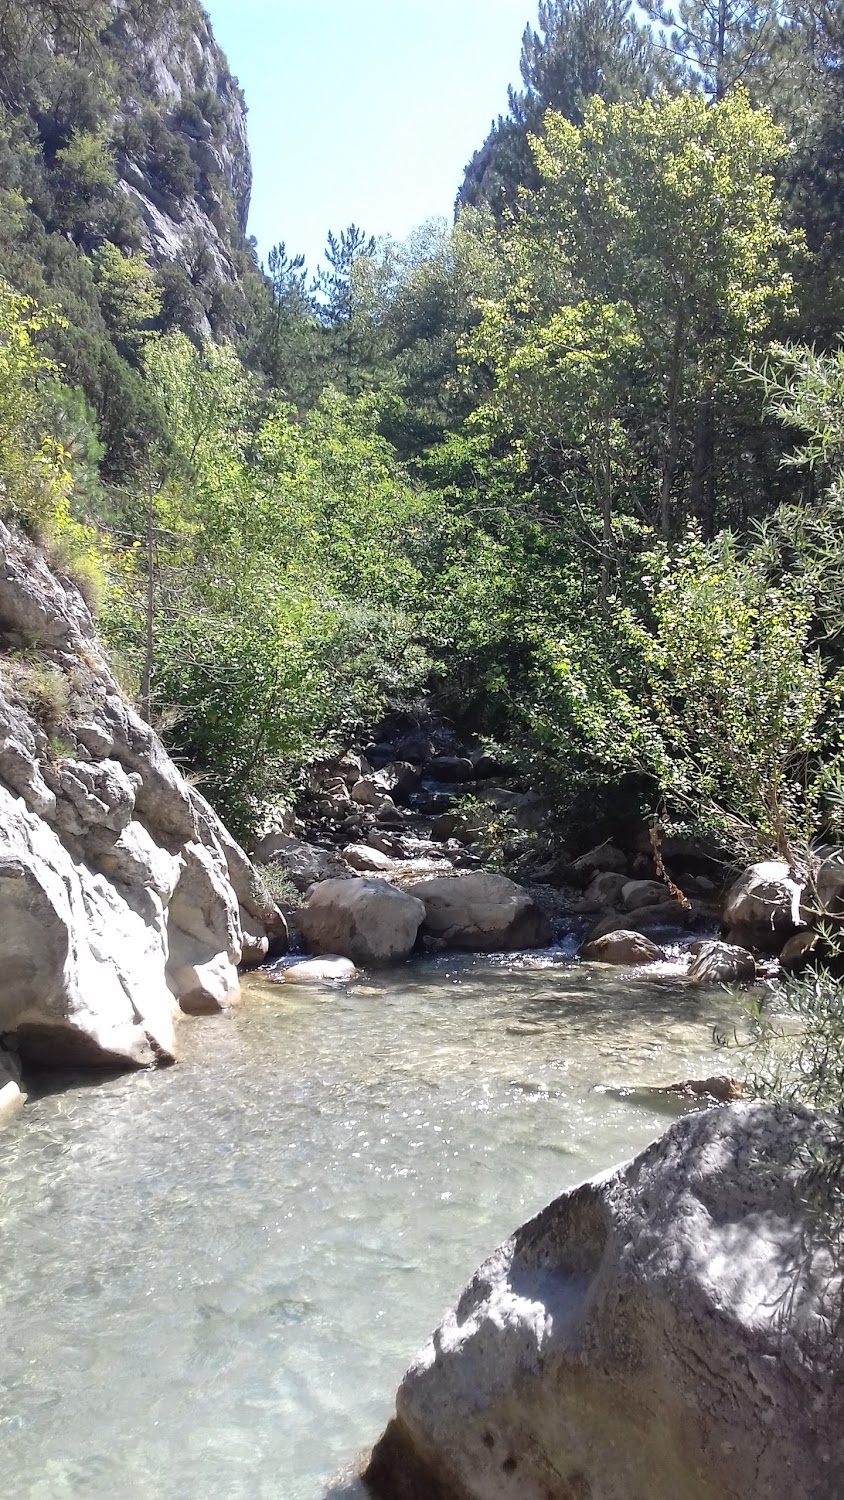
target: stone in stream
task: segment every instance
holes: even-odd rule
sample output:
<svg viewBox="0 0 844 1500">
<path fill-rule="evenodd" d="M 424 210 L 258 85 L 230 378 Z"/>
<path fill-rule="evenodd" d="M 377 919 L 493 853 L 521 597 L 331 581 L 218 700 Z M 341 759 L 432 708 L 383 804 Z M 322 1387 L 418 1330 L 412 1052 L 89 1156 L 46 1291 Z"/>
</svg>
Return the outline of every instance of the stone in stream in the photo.
<svg viewBox="0 0 844 1500">
<path fill-rule="evenodd" d="M 412 887 L 413 893 L 425 904 L 424 933 L 445 943 L 448 948 L 487 951 L 544 946 L 552 940 L 552 925 L 527 891 L 501 875 L 478 872 L 462 876 L 443 877 L 424 881 Z"/>
<path fill-rule="evenodd" d="M 363 967 L 386 965 L 405 960 L 412 949 L 425 914 L 425 906 L 414 896 L 396 889 L 385 881 L 361 877 L 345 880 L 332 879 L 314 886 L 304 907 L 293 914 L 293 919 L 310 950 L 317 955 L 340 955 Z"/>
<path fill-rule="evenodd" d="M 734 982 L 753 981 L 756 977 L 756 964 L 752 954 L 744 948 L 717 941 L 700 943 L 697 953 L 693 957 L 688 972 L 689 982 L 696 984 L 718 984 Z"/>
<path fill-rule="evenodd" d="M 756 1101 L 686 1115 L 633 1161 L 567 1192 L 521 1228 L 486 1261 L 408 1371 L 398 1392 L 395 1416 L 374 1451 L 363 1478 L 380 1500 L 831 1500 L 841 1494 L 844 1471 L 844 1331 L 841 1320 L 842 1264 L 823 1219 L 805 1201 L 806 1158 L 833 1138 L 832 1122 L 799 1107 L 775 1107 Z"/>
<path fill-rule="evenodd" d="M 812 955 L 818 947 L 820 940 L 820 935 L 816 932 L 806 929 L 792 935 L 786 942 L 779 955 L 779 963 L 782 970 L 788 973 L 798 972 L 809 965 Z"/>
<path fill-rule="evenodd" d="M 788 863 L 772 860 L 760 862 L 748 868 L 729 889 L 724 900 L 722 920 L 730 941 L 772 952 L 778 951 L 791 933 L 806 925 L 801 916 L 800 908 L 803 886 L 794 877 Z"/>
<path fill-rule="evenodd" d="M 371 846 L 351 844 L 342 850 L 342 856 L 344 860 L 352 869 L 363 872 L 375 873 L 388 872 L 394 868 L 394 861 L 390 856 Z"/>
<path fill-rule="evenodd" d="M 579 913 L 594 913 L 618 910 L 621 904 L 622 892 L 628 882 L 625 875 L 612 872 L 599 872 L 594 875 L 582 897 L 578 900 L 572 903 L 572 911 Z"/>
<path fill-rule="evenodd" d="M 319 958 L 298 960 L 294 961 L 287 967 L 268 976 L 275 982 L 282 983 L 314 984 L 329 983 L 348 983 L 356 978 L 358 971 L 352 961 L 346 958 L 327 954 Z"/>
<path fill-rule="evenodd" d="M 645 879 L 627 881 L 623 885 L 621 891 L 622 904 L 629 911 L 633 911 L 643 907 L 658 905 L 664 903 L 668 894 L 666 886 L 663 882 Z"/>
<path fill-rule="evenodd" d="M 304 893 L 313 883 L 328 879 L 349 877 L 349 872 L 336 850 L 328 849 L 291 836 L 278 834 L 272 836 L 272 855 L 266 862 L 280 867 L 287 875 L 293 885 L 300 893 Z M 257 850 L 256 857 L 260 857 Z"/>
<path fill-rule="evenodd" d="M 666 956 L 664 951 L 641 933 L 627 929 L 620 929 L 587 941 L 580 950 L 580 958 L 585 961 L 624 965 L 643 965 L 665 960 Z"/>
</svg>

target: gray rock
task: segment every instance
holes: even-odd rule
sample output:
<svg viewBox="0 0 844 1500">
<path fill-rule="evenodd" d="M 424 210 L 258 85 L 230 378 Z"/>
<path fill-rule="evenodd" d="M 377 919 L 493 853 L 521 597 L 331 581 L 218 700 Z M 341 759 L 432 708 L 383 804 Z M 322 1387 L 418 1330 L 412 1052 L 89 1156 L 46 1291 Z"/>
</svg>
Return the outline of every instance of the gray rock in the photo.
<svg viewBox="0 0 844 1500">
<path fill-rule="evenodd" d="M 404 960 L 412 949 L 425 914 L 425 907 L 415 896 L 398 890 L 381 879 L 353 878 L 346 880 L 331 879 L 316 885 L 310 893 L 306 906 L 294 914 L 294 920 L 309 949 L 317 955 L 340 955 L 363 967 L 386 965 Z"/>
<path fill-rule="evenodd" d="M 730 941 L 776 951 L 790 934 L 804 925 L 800 910 L 803 887 L 786 863 L 772 860 L 760 862 L 749 867 L 730 887 L 725 897 L 722 913 L 722 924 L 728 931 Z"/>
<path fill-rule="evenodd" d="M 291 882 L 300 893 L 306 892 L 311 885 L 324 880 L 350 877 L 350 872 L 337 853 L 288 835 L 277 834 L 262 842 L 256 851 L 256 858 L 260 859 L 263 851 L 272 847 L 271 857 L 264 862 L 278 865 L 284 870 Z"/>
<path fill-rule="evenodd" d="M 663 950 L 641 933 L 622 928 L 589 940 L 582 946 L 579 956 L 585 961 L 624 965 L 642 965 L 664 960 L 666 956 Z"/>
<path fill-rule="evenodd" d="M 358 871 L 372 873 L 380 873 L 389 871 L 394 868 L 394 860 L 379 850 L 368 845 L 349 845 L 342 850 L 342 857 L 351 868 Z"/>
<path fill-rule="evenodd" d="M 622 887 L 621 896 L 624 907 L 629 911 L 633 911 L 643 907 L 664 904 L 669 893 L 664 882 L 644 879 L 640 880 L 627 881 Z"/>
<path fill-rule="evenodd" d="M 840 1494 L 844 1462 L 844 1340 L 840 1321 L 841 1265 L 821 1224 L 806 1206 L 803 1179 L 808 1150 L 829 1136 L 829 1124 L 811 1113 L 752 1102 L 685 1116 L 633 1161 L 563 1195 L 522 1228 L 486 1261 L 407 1373 L 398 1392 L 395 1417 L 377 1446 L 364 1477 L 374 1495 L 386 1500 L 762 1500 L 829 1500 Z"/>
<path fill-rule="evenodd" d="M 319 958 L 295 960 L 283 969 L 273 973 L 271 977 L 274 981 L 290 984 L 327 984 L 348 983 L 356 978 L 358 971 L 350 959 L 331 955 L 325 955 Z"/>
<path fill-rule="evenodd" d="M 594 875 L 582 897 L 571 905 L 573 910 L 580 913 L 594 913 L 618 910 L 622 903 L 622 893 L 627 883 L 626 876 L 611 872 L 599 872 Z"/>
<path fill-rule="evenodd" d="M 695 984 L 717 984 L 750 981 L 756 978 L 756 965 L 752 954 L 744 948 L 716 941 L 701 944 L 688 969 L 688 980 Z"/>
<path fill-rule="evenodd" d="M 573 863 L 572 869 L 575 873 L 588 874 L 599 871 L 626 873 L 628 869 L 628 860 L 624 852 L 607 841 L 577 858 Z"/>
<path fill-rule="evenodd" d="M 820 942 L 819 933 L 805 929 L 794 934 L 788 938 L 779 955 L 779 963 L 782 970 L 787 973 L 799 972 L 808 966 Z"/>
<path fill-rule="evenodd" d="M 551 924 L 526 890 L 500 875 L 477 872 L 462 876 L 442 877 L 424 881 L 412 887 L 413 892 L 425 905 L 424 933 L 429 936 L 440 939 L 450 948 L 477 951 L 526 948 L 546 945 L 552 938 Z"/>
<path fill-rule="evenodd" d="M 472 762 L 468 757 L 442 755 L 434 758 L 426 769 L 429 776 L 435 780 L 450 783 L 470 782 L 474 779 L 475 771 Z"/>
</svg>

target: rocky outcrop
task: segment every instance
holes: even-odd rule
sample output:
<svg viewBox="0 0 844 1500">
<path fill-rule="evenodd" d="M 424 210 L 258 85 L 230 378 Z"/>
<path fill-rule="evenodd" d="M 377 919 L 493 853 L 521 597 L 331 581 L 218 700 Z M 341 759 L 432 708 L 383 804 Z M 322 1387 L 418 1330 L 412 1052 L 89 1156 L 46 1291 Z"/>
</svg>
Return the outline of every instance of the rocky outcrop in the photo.
<svg viewBox="0 0 844 1500">
<path fill-rule="evenodd" d="M 387 1500 L 691 1500 L 827 1500 L 840 1493 L 844 1462 L 844 1339 L 840 1317 L 841 1263 L 824 1225 L 808 1210 L 804 1182 L 807 1154 L 830 1137 L 830 1124 L 806 1111 L 756 1103 L 734 1105 L 687 1116 L 631 1163 L 567 1193 L 526 1224 L 485 1263 L 408 1372 L 397 1395 L 397 1415 L 376 1448 L 365 1476 L 372 1493 Z"/>
<path fill-rule="evenodd" d="M 421 901 L 379 879 L 353 878 L 327 880 L 313 887 L 306 905 L 295 913 L 294 920 L 310 951 L 317 955 L 340 955 L 363 967 L 380 966 L 403 961 L 413 949 L 419 928 L 425 916 L 425 908 Z"/>
<path fill-rule="evenodd" d="M 527 891 L 505 877 L 481 872 L 474 872 L 460 877 L 441 877 L 414 884 L 411 892 L 425 904 L 424 932 L 449 948 L 477 951 L 489 951 L 543 946 L 551 941 L 552 931 L 550 922 Z"/>
<path fill-rule="evenodd" d="M 163 8 L 153 21 L 136 8 L 118 3 L 102 41 L 126 80 L 133 79 L 134 88 L 124 86 L 116 135 L 116 162 L 120 190 L 142 222 L 146 253 L 156 265 L 171 263 L 195 286 L 198 281 L 235 282 L 239 274 L 237 259 L 247 252 L 245 237 L 252 181 L 243 95 L 215 41 L 208 16 L 196 0 L 183 0 Z"/>
<path fill-rule="evenodd" d="M 53 577 L 37 550 L 0 525 L 0 975 L 0 1034 L 12 1035 L 24 1060 L 142 1065 L 175 1056 L 174 1019 L 178 1010 L 220 1009 L 235 1000 L 245 945 L 251 955 L 285 943 L 285 921 L 259 887 L 249 862 L 201 795 L 187 785 L 158 739 L 122 697 L 98 643 L 90 616 L 77 590 Z"/>
<path fill-rule="evenodd" d="M 752 865 L 735 881 L 726 894 L 722 912 L 722 922 L 730 941 L 744 946 L 775 951 L 782 947 L 787 937 L 804 925 L 800 910 L 803 887 L 785 862 L 770 860 Z"/>
</svg>

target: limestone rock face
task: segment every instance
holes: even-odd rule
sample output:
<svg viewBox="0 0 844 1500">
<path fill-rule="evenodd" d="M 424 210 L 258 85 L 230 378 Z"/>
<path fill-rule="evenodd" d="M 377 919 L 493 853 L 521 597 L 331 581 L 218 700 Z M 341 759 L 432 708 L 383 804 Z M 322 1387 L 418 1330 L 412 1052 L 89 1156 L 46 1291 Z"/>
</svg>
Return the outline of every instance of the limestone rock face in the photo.
<svg viewBox="0 0 844 1500">
<path fill-rule="evenodd" d="M 666 956 L 663 950 L 641 933 L 625 929 L 620 929 L 591 939 L 585 943 L 580 952 L 580 957 L 586 961 L 625 965 L 641 965 L 663 960 Z"/>
<path fill-rule="evenodd" d="M 248 250 L 245 236 L 252 182 L 244 98 L 213 35 L 209 19 L 199 6 L 173 5 L 157 16 L 153 24 L 126 6 L 118 7 L 102 39 L 106 51 L 139 82 L 138 94 L 120 105 L 124 125 L 116 158 L 119 190 L 140 218 L 147 252 L 156 265 L 171 263 L 189 273 L 200 266 L 206 279 L 221 285 L 238 281 L 237 257 Z M 144 98 L 158 111 L 176 149 L 189 155 L 194 182 L 188 194 L 176 190 L 156 154 L 144 145 L 143 114 L 137 98 Z M 199 314 L 199 331 L 212 332 L 206 314 Z"/>
<path fill-rule="evenodd" d="M 425 904 L 424 930 L 430 936 L 442 940 L 448 948 L 484 951 L 542 946 L 550 942 L 552 935 L 551 923 L 527 891 L 503 876 L 479 872 L 457 877 L 441 877 L 420 882 L 412 887 L 413 894 Z"/>
<path fill-rule="evenodd" d="M 708 1110 L 684 1118 L 633 1161 L 562 1196 L 522 1228 L 485 1263 L 405 1376 L 397 1397 L 397 1415 L 375 1450 L 364 1479 L 382 1500 L 754 1500 L 828 1500 L 840 1493 L 844 1462 L 844 1339 L 840 1326 L 841 1268 L 833 1263 L 827 1238 L 806 1209 L 801 1182 L 806 1147 L 828 1136 L 829 1126 L 808 1111 L 781 1109 L 755 1102 Z"/>
<path fill-rule="evenodd" d="M 245 920 L 257 945 L 285 941 L 284 918 L 259 888 L 249 862 L 204 799 L 185 782 L 152 730 L 126 705 L 108 668 L 80 594 L 53 576 L 34 547 L 0 526 L 0 1034 L 11 1035 L 24 1060 L 142 1065 L 175 1056 L 174 1019 L 178 1009 L 218 1009 L 236 998 Z"/>
<path fill-rule="evenodd" d="M 789 866 L 782 861 L 762 861 L 749 867 L 730 888 L 725 898 L 722 919 L 732 941 L 745 942 L 751 946 L 765 947 L 774 950 L 782 946 L 786 938 L 804 924 L 801 918 L 800 905 L 803 888 L 793 876 Z"/>
<path fill-rule="evenodd" d="M 317 955 L 340 955 L 363 967 L 386 965 L 404 960 L 413 948 L 419 928 L 425 916 L 425 908 L 421 901 L 379 879 L 352 878 L 347 880 L 333 879 L 322 882 L 312 889 L 305 907 L 295 913 L 295 921 L 310 951 Z"/>
<path fill-rule="evenodd" d="M 713 941 L 701 944 L 690 965 L 688 975 L 690 982 L 698 984 L 719 984 L 754 980 L 756 976 L 756 965 L 752 954 L 745 949 L 731 944 Z"/>
</svg>

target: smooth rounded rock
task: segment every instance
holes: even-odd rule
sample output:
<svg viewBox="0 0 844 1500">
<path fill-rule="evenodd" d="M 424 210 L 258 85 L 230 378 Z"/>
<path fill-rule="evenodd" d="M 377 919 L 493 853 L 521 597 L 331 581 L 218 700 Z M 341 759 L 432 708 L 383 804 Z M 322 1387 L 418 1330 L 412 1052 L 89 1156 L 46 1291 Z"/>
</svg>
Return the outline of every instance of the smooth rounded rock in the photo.
<svg viewBox="0 0 844 1500">
<path fill-rule="evenodd" d="M 412 893 L 424 903 L 425 914 L 423 931 L 427 936 L 441 940 L 449 948 L 474 951 L 513 950 L 547 945 L 553 935 L 550 922 L 527 891 L 502 875 L 474 872 L 465 876 L 446 876 L 420 882 L 412 887 Z"/>
<path fill-rule="evenodd" d="M 347 880 L 327 880 L 312 888 L 306 906 L 295 913 L 293 919 L 310 950 L 317 955 L 340 955 L 363 967 L 385 965 L 405 960 L 412 949 L 425 914 L 425 906 L 415 896 L 396 889 L 385 881 L 360 877 Z"/>
<path fill-rule="evenodd" d="M 356 978 L 358 971 L 352 961 L 346 958 L 327 954 L 319 958 L 306 959 L 292 963 L 283 970 L 275 972 L 272 977 L 275 982 L 301 984 L 348 983 Z"/>
<path fill-rule="evenodd" d="M 641 933 L 627 929 L 620 929 L 588 941 L 582 948 L 579 956 L 585 961 L 624 965 L 642 965 L 664 960 L 666 956 L 663 950 Z"/>
</svg>

